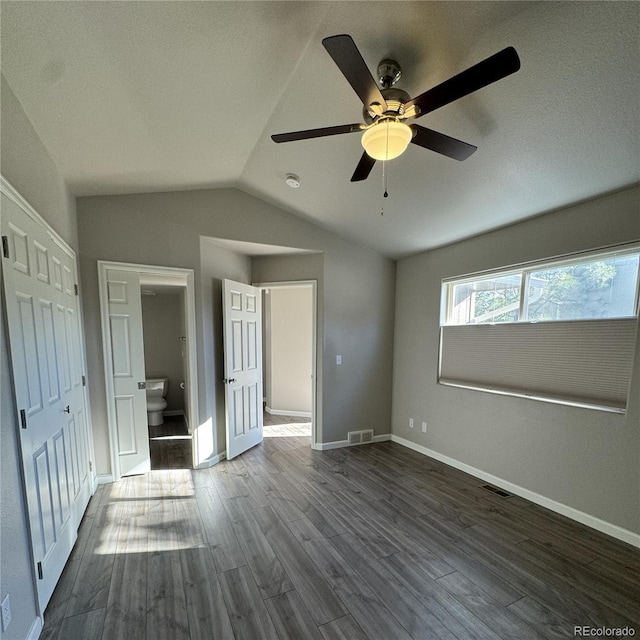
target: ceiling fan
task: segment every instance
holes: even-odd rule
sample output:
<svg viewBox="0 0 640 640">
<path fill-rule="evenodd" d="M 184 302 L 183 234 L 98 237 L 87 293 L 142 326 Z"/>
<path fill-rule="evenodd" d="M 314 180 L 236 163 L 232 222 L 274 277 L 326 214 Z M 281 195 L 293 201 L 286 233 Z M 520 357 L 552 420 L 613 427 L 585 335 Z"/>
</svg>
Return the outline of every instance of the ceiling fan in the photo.
<svg viewBox="0 0 640 640">
<path fill-rule="evenodd" d="M 390 160 L 402 154 L 410 142 L 457 160 L 464 160 L 476 151 L 477 147 L 414 123 L 406 124 L 406 120 L 418 118 L 507 76 L 520 69 L 520 61 L 517 53 L 513 47 L 508 47 L 412 99 L 406 92 L 394 86 L 402 74 L 400 65 L 392 59 L 381 60 L 377 70 L 381 89 L 377 85 L 351 36 L 343 34 L 325 38 L 322 42 L 325 48 L 363 103 L 363 115 L 365 122 L 271 135 L 273 141 L 278 143 L 357 132 L 363 132 L 362 143 L 365 150 L 351 178 L 351 183 L 367 179 L 377 160 Z"/>
</svg>

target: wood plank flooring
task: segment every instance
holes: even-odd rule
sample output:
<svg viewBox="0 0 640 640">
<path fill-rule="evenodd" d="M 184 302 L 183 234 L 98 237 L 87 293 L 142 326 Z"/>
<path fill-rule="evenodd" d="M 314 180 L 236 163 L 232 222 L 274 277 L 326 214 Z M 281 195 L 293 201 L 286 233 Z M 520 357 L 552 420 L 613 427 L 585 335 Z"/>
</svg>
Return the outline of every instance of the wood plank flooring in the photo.
<svg viewBox="0 0 640 640">
<path fill-rule="evenodd" d="M 148 426 L 151 463 L 151 470 L 180 469 L 192 469 L 192 437 L 189 433 L 184 416 L 164 416 L 164 424 L 157 426 Z"/>
<path fill-rule="evenodd" d="M 259 640 L 401 640 L 434 639 L 521 640 L 573 638 L 575 626 L 630 628 L 640 635 L 640 551 L 514 496 L 505 499 L 482 488 L 479 480 L 390 442 L 322 452 L 311 451 L 308 438 L 278 434 L 237 458 L 207 470 L 165 469 L 98 488 L 80 528 L 78 542 L 45 614 L 43 639 L 64 640 Z"/>
<path fill-rule="evenodd" d="M 274 415 L 264 411 L 263 414 L 263 437 L 274 437 L 311 436 L 311 425 L 310 418 L 292 416 Z"/>
</svg>

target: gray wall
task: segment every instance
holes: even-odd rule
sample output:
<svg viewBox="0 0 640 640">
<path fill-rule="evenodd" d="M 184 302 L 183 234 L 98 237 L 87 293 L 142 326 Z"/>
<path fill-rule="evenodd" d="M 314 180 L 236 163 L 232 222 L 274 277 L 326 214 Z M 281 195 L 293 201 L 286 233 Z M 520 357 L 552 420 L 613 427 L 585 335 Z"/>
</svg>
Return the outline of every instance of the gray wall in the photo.
<svg viewBox="0 0 640 640">
<path fill-rule="evenodd" d="M 637 352 L 627 415 L 620 415 L 437 385 L 441 279 L 448 277 L 640 239 L 640 188 L 631 188 L 398 262 L 393 395 L 393 433 L 451 458 L 563 504 L 629 530 L 640 534 L 640 357 Z M 408 427 L 409 418 L 428 423 L 427 435 Z"/>
<path fill-rule="evenodd" d="M 75 208 L 75 199 L 69 192 L 53 160 L 42 143 L 4 77 L 0 75 L 1 117 L 0 123 L 1 137 L 1 168 L 2 174 L 71 247 L 77 250 L 78 244 Z"/>
<path fill-rule="evenodd" d="M 26 638 L 37 616 L 29 542 L 20 469 L 16 416 L 9 373 L 7 341 L 5 331 L 5 304 L 3 299 L 0 326 L 0 354 L 1 358 L 0 385 L 0 488 L 1 492 L 0 511 L 0 599 L 8 592 L 11 599 L 12 621 L 6 633 L 0 632 L 1 639 Z M 0 89 L 1 109 L 0 166 L 2 173 L 43 218 L 73 247 L 77 248 L 76 220 L 74 203 L 53 161 L 42 144 L 3 76 Z"/>
<path fill-rule="evenodd" d="M 180 383 L 185 381 L 185 373 L 183 355 L 184 342 L 180 341 L 180 337 L 185 335 L 181 331 L 183 326 L 182 317 L 183 313 L 182 300 L 178 288 L 178 293 L 170 294 L 159 293 L 155 296 L 143 295 L 141 300 L 142 304 L 142 315 L 144 342 L 145 377 L 169 377 L 169 385 L 167 397 L 167 411 L 184 411 L 184 398 Z"/>
<path fill-rule="evenodd" d="M 310 255 L 252 258 L 253 282 L 272 282 L 298 280 L 318 280 L 317 382 L 319 391 L 316 412 L 316 427 L 320 443 L 347 439 L 347 431 L 372 428 L 376 435 L 388 433 L 391 416 L 387 390 L 391 388 L 394 323 L 392 310 L 395 298 L 395 263 L 388 260 L 372 260 L 366 251 L 356 245 L 347 245 L 343 253 L 326 252 L 322 255 Z M 343 365 L 337 366 L 334 360 L 337 354 L 343 355 Z"/>
<path fill-rule="evenodd" d="M 206 420 L 200 422 L 205 425 L 211 416 L 211 423 L 203 429 L 199 442 L 202 461 L 226 449 L 225 424 L 225 387 L 220 382 L 224 377 L 223 330 L 222 313 L 223 280 L 228 279 L 246 283 L 251 283 L 251 260 L 245 256 L 221 247 L 205 238 L 200 238 L 201 262 L 203 346 L 204 370 L 210 373 L 205 390 L 205 412 Z"/>
<path fill-rule="evenodd" d="M 214 445 L 213 456 L 223 450 L 224 422 L 221 418 L 221 394 L 223 390 L 216 351 L 220 343 L 215 310 L 220 277 L 252 281 L 263 279 L 235 262 L 227 265 L 228 251 L 214 245 L 207 257 L 202 250 L 200 237 L 222 238 L 314 250 L 324 253 L 321 295 L 323 299 L 321 324 L 319 331 L 322 351 L 326 357 L 321 359 L 323 422 L 318 431 L 322 441 L 344 440 L 349 429 L 373 428 L 376 433 L 388 433 L 391 411 L 391 383 L 395 263 L 370 249 L 344 239 L 235 189 L 195 191 L 81 198 L 77 199 L 79 239 L 82 247 L 81 266 L 88 351 L 89 382 L 98 473 L 109 473 L 109 466 L 102 354 L 100 343 L 96 263 L 97 259 L 190 268 L 196 271 L 196 299 L 199 394 L 199 443 L 209 439 Z M 293 269 L 287 272 L 286 279 L 295 280 L 310 277 Z M 335 353 L 342 353 L 344 366 L 335 368 Z M 278 279 L 265 272 L 264 277 Z"/>
</svg>

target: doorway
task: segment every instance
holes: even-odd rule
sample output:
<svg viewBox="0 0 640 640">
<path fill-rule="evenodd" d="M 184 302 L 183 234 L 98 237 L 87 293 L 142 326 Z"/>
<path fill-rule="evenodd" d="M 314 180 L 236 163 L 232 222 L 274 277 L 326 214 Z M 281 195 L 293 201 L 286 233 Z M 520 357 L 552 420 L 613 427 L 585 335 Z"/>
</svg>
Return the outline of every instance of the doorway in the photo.
<svg viewBox="0 0 640 640">
<path fill-rule="evenodd" d="M 263 298 L 263 373 L 264 385 L 264 437 L 278 437 L 285 434 L 289 436 L 310 437 L 312 447 L 316 440 L 316 281 L 296 281 L 295 282 L 259 283 Z"/>
<path fill-rule="evenodd" d="M 147 284 L 143 273 L 140 278 L 145 371 L 147 394 L 151 393 L 150 386 L 165 390 L 160 406 L 167 404 L 161 411 L 155 412 L 154 419 L 148 419 L 148 427 L 151 470 L 193 468 L 192 434 L 189 429 L 189 407 L 186 383 L 187 375 L 185 287 L 171 284 L 159 284 L 157 279 Z"/>
<path fill-rule="evenodd" d="M 198 447 L 197 428 L 197 387 L 194 286 L 194 270 L 98 261 L 108 419 L 111 442 L 111 456 L 114 481 L 125 475 L 145 472 L 152 468 L 152 450 L 159 455 L 155 461 L 156 468 L 174 468 L 170 456 L 172 451 L 189 457 L 186 463 L 190 468 L 197 466 Z M 147 381 L 154 380 L 155 384 L 168 378 L 168 388 L 165 395 L 166 405 L 161 407 L 157 426 L 148 426 L 152 420 L 147 411 Z"/>
</svg>

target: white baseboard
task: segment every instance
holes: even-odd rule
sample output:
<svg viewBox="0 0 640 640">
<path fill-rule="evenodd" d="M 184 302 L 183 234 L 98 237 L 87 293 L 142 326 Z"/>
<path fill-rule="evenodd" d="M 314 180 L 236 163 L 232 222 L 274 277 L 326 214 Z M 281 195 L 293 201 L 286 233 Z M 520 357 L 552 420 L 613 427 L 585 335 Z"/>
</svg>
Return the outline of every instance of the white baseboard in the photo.
<svg viewBox="0 0 640 640">
<path fill-rule="evenodd" d="M 290 410 L 279 410 L 273 409 L 265 405 L 265 411 L 271 415 L 279 415 L 297 417 L 307 417 L 311 418 L 312 414 L 311 412 L 307 412 Z"/>
<path fill-rule="evenodd" d="M 96 481 L 97 485 L 108 484 L 112 483 L 114 482 L 114 478 L 112 474 L 98 474 L 96 477 Z"/>
<path fill-rule="evenodd" d="M 226 451 L 224 451 L 219 454 L 213 456 L 209 458 L 197 465 L 196 469 L 205 469 L 214 466 L 226 458 Z"/>
<path fill-rule="evenodd" d="M 640 548 L 640 535 L 628 530 L 571 507 L 558 502 L 498 477 L 415 443 L 395 435 L 391 435 L 391 441 L 399 444 L 492 484 L 539 505 L 629 544 Z"/>
<path fill-rule="evenodd" d="M 388 441 L 392 439 L 392 434 L 383 434 L 381 435 L 374 435 L 371 442 L 349 444 L 348 440 L 344 440 L 321 443 L 318 443 L 312 446 L 313 449 L 322 451 L 346 447 L 357 446 L 379 442 Z"/>
<path fill-rule="evenodd" d="M 43 620 L 41 616 L 38 616 L 34 621 L 27 635 L 26 640 L 38 640 L 39 637 L 43 629 Z"/>
</svg>

